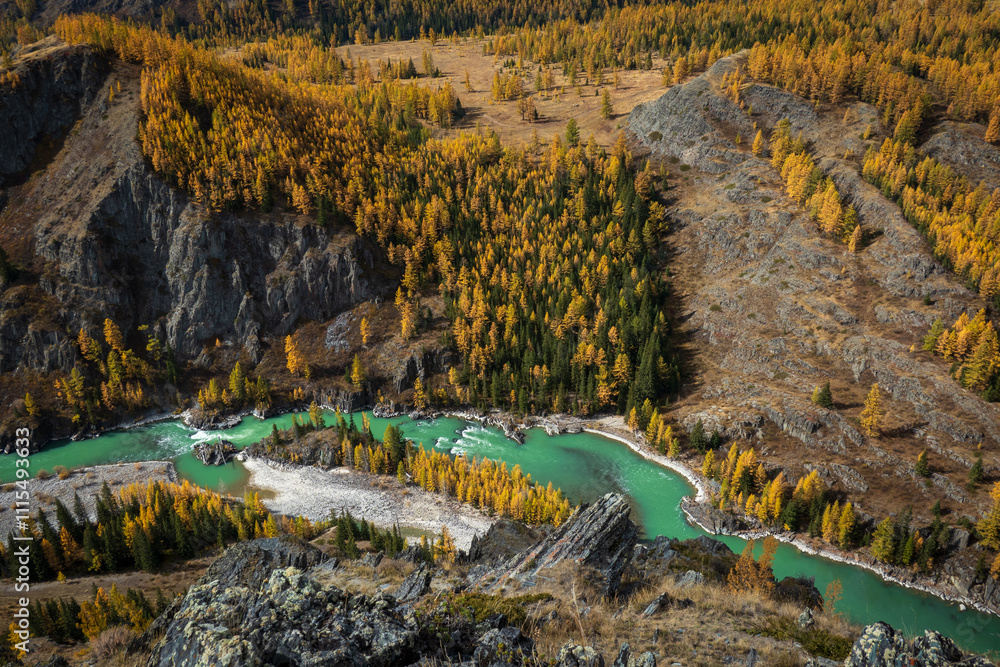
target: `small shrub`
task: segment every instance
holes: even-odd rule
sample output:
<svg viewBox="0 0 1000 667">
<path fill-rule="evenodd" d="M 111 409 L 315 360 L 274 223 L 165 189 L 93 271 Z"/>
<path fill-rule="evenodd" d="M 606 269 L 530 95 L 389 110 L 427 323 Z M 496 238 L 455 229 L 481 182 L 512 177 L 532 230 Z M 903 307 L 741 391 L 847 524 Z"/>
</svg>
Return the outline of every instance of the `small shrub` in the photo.
<svg viewBox="0 0 1000 667">
<path fill-rule="evenodd" d="M 782 616 L 768 618 L 758 623 L 749 631 L 781 641 L 794 641 L 799 643 L 806 652 L 832 660 L 841 661 L 846 659 L 854 643 L 850 638 L 836 635 L 826 630 L 814 627 L 807 630 L 800 629 L 792 618 Z"/>
<path fill-rule="evenodd" d="M 760 200 L 763 203 L 768 203 L 772 201 L 772 197 L 768 196 L 762 196 Z"/>
<path fill-rule="evenodd" d="M 510 625 L 519 626 L 523 624 L 527 618 L 527 612 L 524 607 L 529 604 L 552 599 L 551 595 L 547 593 L 541 593 L 507 598 L 497 595 L 490 595 L 479 593 L 465 593 L 455 597 L 454 602 L 457 607 L 464 607 L 470 611 L 474 622 L 481 623 L 494 614 L 501 613 L 506 616 Z"/>
<path fill-rule="evenodd" d="M 712 304 L 710 307 L 710 311 L 714 312 L 718 312 L 722 310 L 721 306 L 718 304 Z"/>
<path fill-rule="evenodd" d="M 122 625 L 117 625 L 104 630 L 101 634 L 90 641 L 91 653 L 97 659 L 106 659 L 110 658 L 116 654 L 128 644 L 135 636 L 134 631 L 129 627 Z"/>
<path fill-rule="evenodd" d="M 662 140 L 663 137 L 661 132 L 657 131 L 653 131 L 649 133 L 648 137 L 650 140 L 658 142 Z"/>
<path fill-rule="evenodd" d="M 685 172 L 690 170 L 691 169 L 690 165 L 685 164 L 681 164 L 679 167 L 680 171 Z"/>
<path fill-rule="evenodd" d="M 42 470 L 39 470 L 36 476 L 39 480 L 45 480 L 49 478 L 50 477 L 50 473 L 44 469 L 40 469 Z"/>
</svg>

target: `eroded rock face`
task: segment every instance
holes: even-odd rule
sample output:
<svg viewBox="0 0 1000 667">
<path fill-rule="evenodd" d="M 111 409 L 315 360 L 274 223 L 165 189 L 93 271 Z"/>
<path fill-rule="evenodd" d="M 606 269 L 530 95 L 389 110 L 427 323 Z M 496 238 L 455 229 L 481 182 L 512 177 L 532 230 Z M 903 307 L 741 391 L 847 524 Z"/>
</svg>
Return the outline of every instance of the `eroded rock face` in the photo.
<svg viewBox="0 0 1000 667">
<path fill-rule="evenodd" d="M 265 584 L 258 591 L 246 585 L 223 586 L 214 580 L 191 587 L 149 665 L 207 665 L 226 666 L 302 664 L 385 666 L 407 664 L 413 656 L 418 633 L 397 609 L 395 601 L 383 595 L 372 597 L 347 595 L 335 588 L 322 585 L 295 567 L 273 570 Z"/>
<path fill-rule="evenodd" d="M 39 142 L 45 139 L 57 140 L 66 132 L 79 115 L 81 108 L 90 102 L 99 88 L 107 68 L 87 46 L 71 46 L 52 36 L 19 51 L 20 61 L 14 70 L 18 78 L 18 85 L 0 99 L 0 127 L 5 128 L 0 134 L 0 187 L 11 177 L 27 168 L 33 159 Z"/>
<path fill-rule="evenodd" d="M 565 561 L 574 562 L 593 569 L 599 578 L 604 594 L 611 596 L 617 592 L 623 572 L 631 560 L 639 529 L 629 518 L 630 508 L 625 498 L 617 494 L 607 494 L 589 507 L 577 511 L 561 526 L 543 540 L 519 553 L 494 571 L 495 578 L 486 584 L 490 590 L 498 589 L 508 578 L 531 584 L 539 571 Z"/>
</svg>

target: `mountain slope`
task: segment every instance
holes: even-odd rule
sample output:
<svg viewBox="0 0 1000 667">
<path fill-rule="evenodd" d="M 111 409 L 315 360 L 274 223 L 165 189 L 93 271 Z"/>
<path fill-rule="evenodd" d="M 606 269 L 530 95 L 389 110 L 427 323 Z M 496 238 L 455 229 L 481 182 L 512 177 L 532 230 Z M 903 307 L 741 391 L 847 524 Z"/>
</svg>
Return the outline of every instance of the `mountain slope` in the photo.
<svg viewBox="0 0 1000 667">
<path fill-rule="evenodd" d="M 926 243 L 895 206 L 860 178 L 858 160 L 868 146 L 882 143 L 877 131 L 868 142 L 860 138 L 868 124 L 877 127 L 878 112 L 864 104 L 817 108 L 801 98 L 766 85 L 752 84 L 741 89 L 741 98 L 754 110 L 751 118 L 722 92 L 745 60 L 740 54 L 717 62 L 708 72 L 633 110 L 627 127 L 643 149 L 681 173 L 669 212 L 673 221 L 671 269 L 679 292 L 679 322 L 692 363 L 692 380 L 674 415 L 690 430 L 697 420 L 744 446 L 756 445 L 768 467 L 783 468 L 791 482 L 815 469 L 831 487 L 850 498 L 863 513 L 880 518 L 910 505 L 920 521 L 931 522 L 930 508 L 938 499 L 952 522 L 964 515 L 975 521 L 990 503 L 985 493 L 971 494 L 965 488 L 966 476 L 981 443 L 987 469 L 997 466 L 1000 410 L 955 383 L 943 362 L 917 350 L 933 320 L 953 321 L 962 310 L 973 313 L 986 306 L 933 258 Z M 749 150 L 757 127 L 767 136 L 782 118 L 789 118 L 794 136 L 801 132 L 816 162 L 855 208 L 871 240 L 860 253 L 850 253 L 844 244 L 822 236 L 806 211 L 788 197 L 778 171 Z M 889 410 L 883 438 L 864 437 L 858 419 L 871 384 L 878 382 Z M 811 403 L 813 388 L 830 381 L 835 407 L 827 411 Z M 926 448 L 933 464 L 929 480 L 918 476 L 915 466 L 918 453 Z M 975 577 L 967 570 L 956 590 L 967 588 Z"/>
</svg>

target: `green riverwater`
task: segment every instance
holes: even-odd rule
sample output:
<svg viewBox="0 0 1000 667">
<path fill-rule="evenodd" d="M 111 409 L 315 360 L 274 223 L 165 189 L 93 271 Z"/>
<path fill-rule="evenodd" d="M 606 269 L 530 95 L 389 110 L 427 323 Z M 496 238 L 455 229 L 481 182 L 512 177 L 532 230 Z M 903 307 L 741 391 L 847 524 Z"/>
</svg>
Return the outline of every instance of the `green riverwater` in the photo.
<svg viewBox="0 0 1000 667">
<path fill-rule="evenodd" d="M 454 418 L 415 422 L 403 417 L 390 421 L 402 426 L 405 436 L 437 450 L 516 463 L 536 481 L 560 487 L 572 502 L 589 501 L 611 491 L 623 493 L 631 499 L 635 520 L 644 527 L 644 537 L 651 538 L 661 534 L 683 539 L 705 534 L 686 523 L 678 501 L 694 491 L 681 476 L 641 457 L 623 444 L 598 435 L 585 433 L 551 437 L 539 429 L 528 430 L 524 446 L 506 439 L 501 432 Z M 775 554 L 774 569 L 776 577 L 810 575 L 821 592 L 835 578 L 842 582 L 844 594 L 836 609 L 853 621 L 862 624 L 883 620 L 913 636 L 931 627 L 954 639 L 964 649 L 997 654 L 1000 650 L 1000 617 L 967 610 L 925 594 L 887 583 L 867 570 L 805 554 L 783 543 Z M 282 429 L 291 426 L 291 414 L 260 421 L 249 416 L 237 427 L 221 432 L 194 431 L 173 420 L 109 434 L 90 440 L 54 444 L 31 457 L 32 476 L 43 468 L 51 472 L 57 464 L 69 468 L 106 463 L 164 459 L 173 461 L 182 477 L 200 485 L 239 493 L 247 482 L 247 472 L 238 462 L 219 467 L 205 467 L 189 453 L 194 442 L 224 437 L 242 448 L 268 435 L 274 422 Z M 0 457 L 0 483 L 14 479 L 14 456 Z M 380 438 L 389 420 L 372 419 L 372 432 Z M 721 537 L 734 551 L 741 551 L 745 541 L 734 537 Z"/>
</svg>

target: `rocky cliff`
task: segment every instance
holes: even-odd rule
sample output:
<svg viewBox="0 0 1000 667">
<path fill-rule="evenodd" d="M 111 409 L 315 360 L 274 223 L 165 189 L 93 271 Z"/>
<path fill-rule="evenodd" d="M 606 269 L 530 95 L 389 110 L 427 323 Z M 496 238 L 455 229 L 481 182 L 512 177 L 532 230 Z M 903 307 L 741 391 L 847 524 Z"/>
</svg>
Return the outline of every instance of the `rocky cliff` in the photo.
<svg viewBox="0 0 1000 667">
<path fill-rule="evenodd" d="M 82 326 L 110 316 L 127 332 L 149 323 L 182 358 L 197 359 L 206 344 L 220 340 L 260 361 L 265 336 L 283 336 L 304 320 L 326 321 L 339 311 L 392 290 L 392 277 L 379 274 L 384 261 L 378 249 L 346 231 L 322 228 L 301 216 L 281 213 L 244 215 L 210 213 L 152 173 L 136 142 L 140 77 L 137 68 L 119 63 L 106 75 L 86 46 L 70 47 L 49 40 L 43 56 L 23 58 L 18 67 L 26 84 L 7 91 L 1 101 L 26 136 L 0 139 L 0 163 L 20 172 L 31 160 L 38 135 L 63 131 L 76 122 L 43 174 L 10 192 L 10 203 L 0 216 L 0 228 L 28 227 L 33 241 L 33 267 L 39 276 L 38 287 L 52 298 L 49 330 L 30 318 L 8 318 L 0 332 L 0 370 L 8 372 L 24 365 L 39 371 L 70 368 L 74 357 L 66 342 Z M 115 98 L 92 92 L 115 87 Z M 63 78 L 76 80 L 76 86 L 58 84 Z M 37 80 L 42 96 L 26 83 Z M 64 353 L 41 353 L 42 347 Z"/>
</svg>

